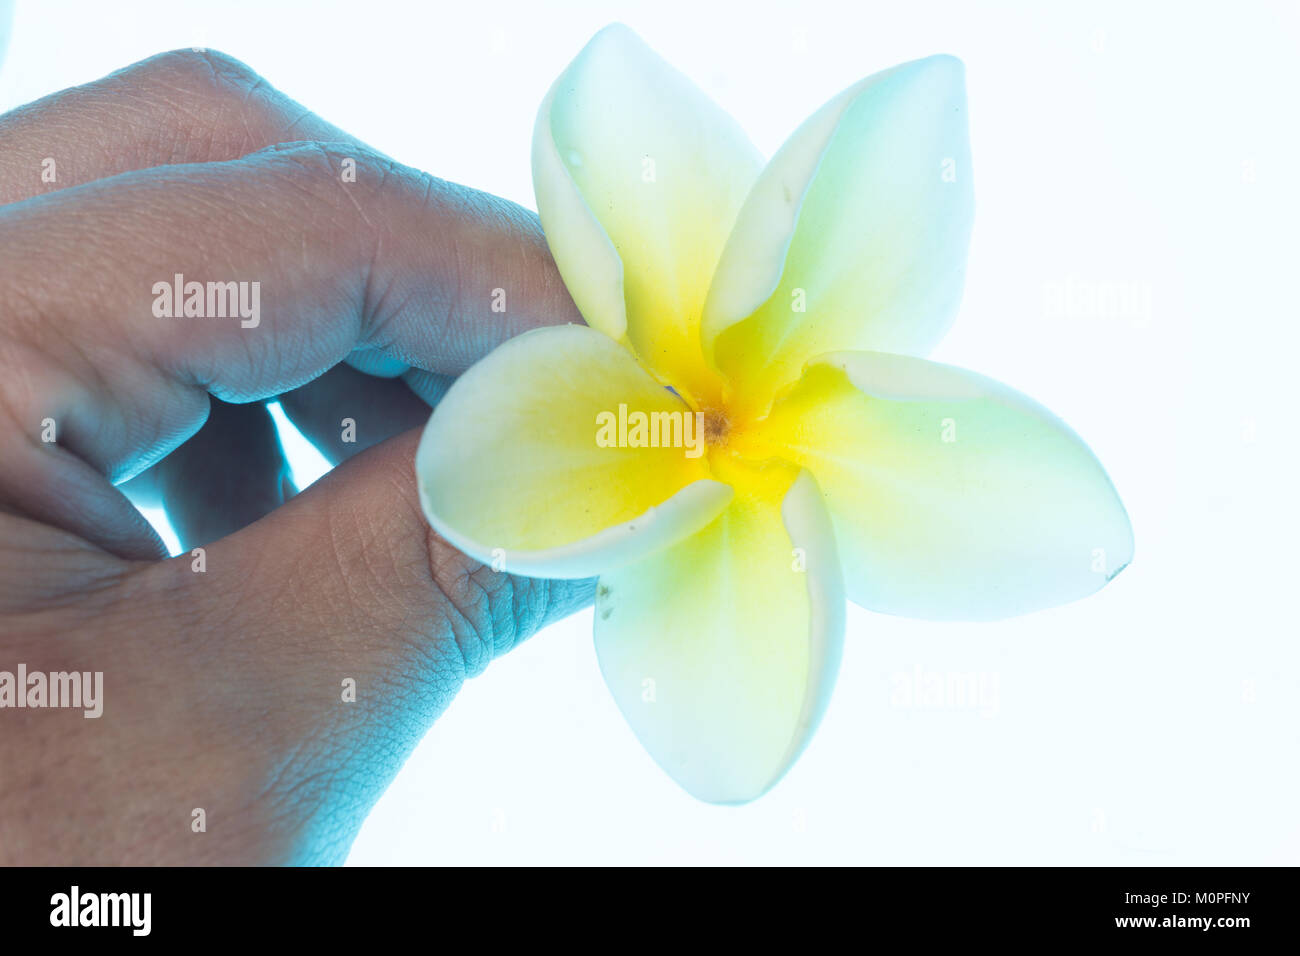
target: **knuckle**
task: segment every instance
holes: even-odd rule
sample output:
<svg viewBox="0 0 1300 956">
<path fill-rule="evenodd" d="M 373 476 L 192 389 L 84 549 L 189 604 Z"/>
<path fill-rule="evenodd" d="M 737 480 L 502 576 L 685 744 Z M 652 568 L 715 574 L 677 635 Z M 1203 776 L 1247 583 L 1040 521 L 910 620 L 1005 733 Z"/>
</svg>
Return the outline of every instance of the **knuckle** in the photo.
<svg viewBox="0 0 1300 956">
<path fill-rule="evenodd" d="M 359 207 L 355 198 L 348 198 L 355 191 L 350 173 L 354 171 L 363 191 L 385 188 L 400 165 L 358 144 L 307 140 L 271 144 L 252 155 L 249 159 L 265 161 L 280 169 L 324 198 L 333 198 L 339 207 L 357 211 Z"/>
<path fill-rule="evenodd" d="M 141 68 L 147 77 L 161 81 L 189 95 L 220 101 L 232 99 L 242 102 L 265 82 L 252 68 L 232 56 L 219 51 L 203 48 L 174 50 L 149 59 Z"/>
<path fill-rule="evenodd" d="M 128 92 L 134 92 L 156 120 L 165 119 L 175 141 L 175 154 L 187 161 L 230 160 L 259 147 L 269 137 L 275 135 L 282 111 L 279 94 L 249 66 L 220 51 L 197 48 L 176 50 L 156 56 L 123 72 L 129 80 Z"/>
<path fill-rule="evenodd" d="M 370 262 L 376 254 L 382 239 L 382 218 L 367 211 L 377 205 L 364 192 L 358 193 L 346 174 L 352 164 L 369 172 L 376 166 L 382 171 L 394 164 L 390 161 L 354 144 L 310 141 L 273 144 L 256 155 L 265 159 L 294 186 L 304 191 L 317 208 L 328 211 L 350 236 L 360 243 L 362 261 Z"/>
<path fill-rule="evenodd" d="M 501 628 L 500 616 L 495 611 L 493 597 L 499 586 L 483 576 L 491 570 L 456 551 L 439 538 L 431 529 L 426 529 L 425 535 L 428 552 L 429 572 L 439 612 L 462 658 L 466 676 L 477 676 L 497 654 L 497 642 L 510 640 L 510 623 Z"/>
<path fill-rule="evenodd" d="M 551 581 L 526 578 L 495 570 L 458 552 L 428 527 L 426 532 L 429 572 L 441 613 L 461 655 L 467 678 L 481 673 L 493 659 L 508 652 L 537 630 L 545 620 L 550 607 Z"/>
<path fill-rule="evenodd" d="M 393 214 L 428 201 L 431 178 L 357 143 L 308 140 L 273 144 L 248 157 L 252 161 L 265 163 L 289 185 L 305 194 L 315 208 L 331 220 L 340 233 L 356 244 L 356 260 L 363 273 L 359 282 L 361 310 L 368 328 L 374 326 L 372 308 L 381 290 L 370 282 L 377 272 L 381 250 L 393 240 Z"/>
<path fill-rule="evenodd" d="M 302 176 L 315 185 L 334 189 L 339 180 L 339 173 L 346 156 L 343 144 L 332 144 L 313 141 L 298 141 L 273 144 L 254 155 L 265 157 Z"/>
</svg>

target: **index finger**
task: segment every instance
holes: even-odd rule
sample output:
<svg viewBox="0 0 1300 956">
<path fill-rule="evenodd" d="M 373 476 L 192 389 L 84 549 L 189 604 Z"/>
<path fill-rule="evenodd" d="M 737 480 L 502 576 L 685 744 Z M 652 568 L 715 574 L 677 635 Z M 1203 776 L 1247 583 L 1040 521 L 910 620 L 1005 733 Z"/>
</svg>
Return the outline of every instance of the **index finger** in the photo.
<svg viewBox="0 0 1300 956">
<path fill-rule="evenodd" d="M 163 52 L 84 85 L 56 92 L 0 116 L 0 204 L 14 202 L 131 171 L 163 165 L 233 160 L 279 142 L 310 141 L 360 143 L 274 88 L 249 66 L 217 50 L 192 49 Z"/>
<path fill-rule="evenodd" d="M 84 511 L 72 494 L 84 498 L 87 475 L 77 473 L 77 461 L 113 481 L 124 480 L 171 450 L 199 427 L 207 406 L 206 392 L 237 403 L 269 397 L 310 380 L 362 345 L 413 367 L 455 375 L 506 338 L 541 325 L 581 320 L 554 266 L 535 216 L 510 202 L 436 179 L 353 145 L 289 144 L 229 162 L 162 167 L 124 174 L 0 208 L 0 365 L 0 401 L 24 433 L 0 437 L 0 500 L 30 516 L 66 528 L 119 553 L 140 553 L 115 539 L 127 518 Z M 38 432 L 46 419 L 58 422 L 59 443 L 76 461 L 50 455 Z"/>
</svg>

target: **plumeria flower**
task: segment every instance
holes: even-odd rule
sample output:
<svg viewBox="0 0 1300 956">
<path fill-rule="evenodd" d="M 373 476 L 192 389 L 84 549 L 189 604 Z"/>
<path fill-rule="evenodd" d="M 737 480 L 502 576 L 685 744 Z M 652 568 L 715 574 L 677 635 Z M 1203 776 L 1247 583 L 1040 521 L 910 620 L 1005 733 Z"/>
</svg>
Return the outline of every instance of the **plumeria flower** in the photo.
<svg viewBox="0 0 1300 956">
<path fill-rule="evenodd" d="M 562 74 L 541 105 L 532 150 L 539 215 L 559 270 L 588 324 L 532 330 L 497 349 L 455 382 L 430 419 L 416 458 L 423 505 L 433 528 L 464 552 L 503 571 L 555 578 L 599 577 L 594 617 L 599 666 L 622 712 L 653 758 L 690 793 L 711 803 L 747 802 L 771 788 L 804 749 L 826 706 L 842 653 L 845 598 L 873 611 L 928 619 L 990 620 L 1060 604 L 1094 592 L 1128 563 L 1134 546 L 1126 513 L 1106 473 L 1078 436 L 1040 405 L 991 379 L 922 358 L 946 331 L 959 300 L 973 207 L 962 65 L 946 55 L 907 63 L 863 80 L 827 102 L 765 163 L 734 121 L 623 26 L 601 31 Z M 657 448 L 628 424 L 636 414 L 702 432 L 701 454 L 665 425 Z M 596 440 L 616 415 L 618 442 Z"/>
</svg>

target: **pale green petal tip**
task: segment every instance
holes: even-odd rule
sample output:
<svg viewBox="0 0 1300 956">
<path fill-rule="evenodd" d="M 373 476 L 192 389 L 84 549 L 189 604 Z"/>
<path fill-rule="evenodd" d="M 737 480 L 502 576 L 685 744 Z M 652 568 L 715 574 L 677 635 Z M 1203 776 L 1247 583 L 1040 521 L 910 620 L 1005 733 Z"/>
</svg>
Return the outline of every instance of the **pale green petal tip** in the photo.
<svg viewBox="0 0 1300 956">
<path fill-rule="evenodd" d="M 843 90 L 817 110 L 778 150 L 746 200 L 709 290 L 702 327 L 705 350 L 717 367 L 752 391 L 772 391 L 792 381 L 807 358 L 830 349 L 871 349 L 917 355 L 927 353 L 950 326 L 960 301 L 974 205 L 963 63 L 942 53 L 883 70 Z"/>
<path fill-rule="evenodd" d="M 1133 560 L 1133 533 L 1129 517 L 1111 479 L 1088 445 L 1064 422 L 1037 402 L 986 376 L 918 358 L 877 352 L 843 352 L 824 355 L 809 363 L 801 380 L 775 407 L 772 420 L 800 430 L 799 463 L 812 471 L 826 493 L 845 567 L 849 598 L 867 610 L 912 618 L 955 621 L 994 621 L 1066 604 L 1095 593 Z"/>
<path fill-rule="evenodd" d="M 600 667 L 618 706 L 653 759 L 692 797 L 716 805 L 740 805 L 761 797 L 782 779 L 808 744 L 826 708 L 838 672 L 845 630 L 845 595 L 832 524 L 815 479 L 803 471 L 779 503 L 769 502 L 761 509 L 741 500 L 706 531 L 640 563 L 601 577 L 596 599 L 595 636 Z M 751 547 L 737 551 L 732 543 L 742 537 Z"/>
</svg>

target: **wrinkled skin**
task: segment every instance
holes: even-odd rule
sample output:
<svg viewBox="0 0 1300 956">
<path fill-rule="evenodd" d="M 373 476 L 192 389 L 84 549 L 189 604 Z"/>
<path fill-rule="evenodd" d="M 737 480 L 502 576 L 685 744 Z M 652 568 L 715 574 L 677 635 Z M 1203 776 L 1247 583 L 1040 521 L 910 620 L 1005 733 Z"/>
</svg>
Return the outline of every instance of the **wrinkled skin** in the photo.
<svg viewBox="0 0 1300 956">
<path fill-rule="evenodd" d="M 518 579 L 480 566 L 439 540 L 421 517 L 412 464 L 419 427 L 445 384 L 501 341 L 539 325 L 581 321 L 553 265 L 535 216 L 506 201 L 449 184 L 382 157 L 276 92 L 246 66 L 214 51 L 164 53 L 88 86 L 65 91 L 0 117 L 0 671 L 103 671 L 104 716 L 85 720 L 80 710 L 0 709 L 0 864 L 340 862 L 365 815 L 420 737 L 470 675 L 547 623 L 587 604 L 593 584 Z M 152 285 L 180 272 L 188 279 L 261 281 L 261 324 L 245 330 L 237 319 L 154 317 Z M 287 468 L 262 400 L 278 396 L 292 419 L 340 468 L 287 502 Z M 204 547 L 205 572 L 187 554 L 173 560 L 119 489 L 129 478 L 135 495 L 165 503 L 186 550 Z M 376 379 L 340 362 L 361 345 L 414 367 L 400 379 Z M 490 312 L 493 288 L 507 289 L 509 313 Z M 341 441 L 343 418 L 356 420 L 356 444 Z M 346 678 L 356 681 L 356 703 L 341 700 Z M 47 419 L 55 422 L 57 445 L 41 441 Z M 196 807 L 206 813 L 206 833 L 191 829 Z M 339 175 L 348 158 L 356 162 L 355 183 Z M 57 181 L 41 181 L 51 157 Z"/>
</svg>

